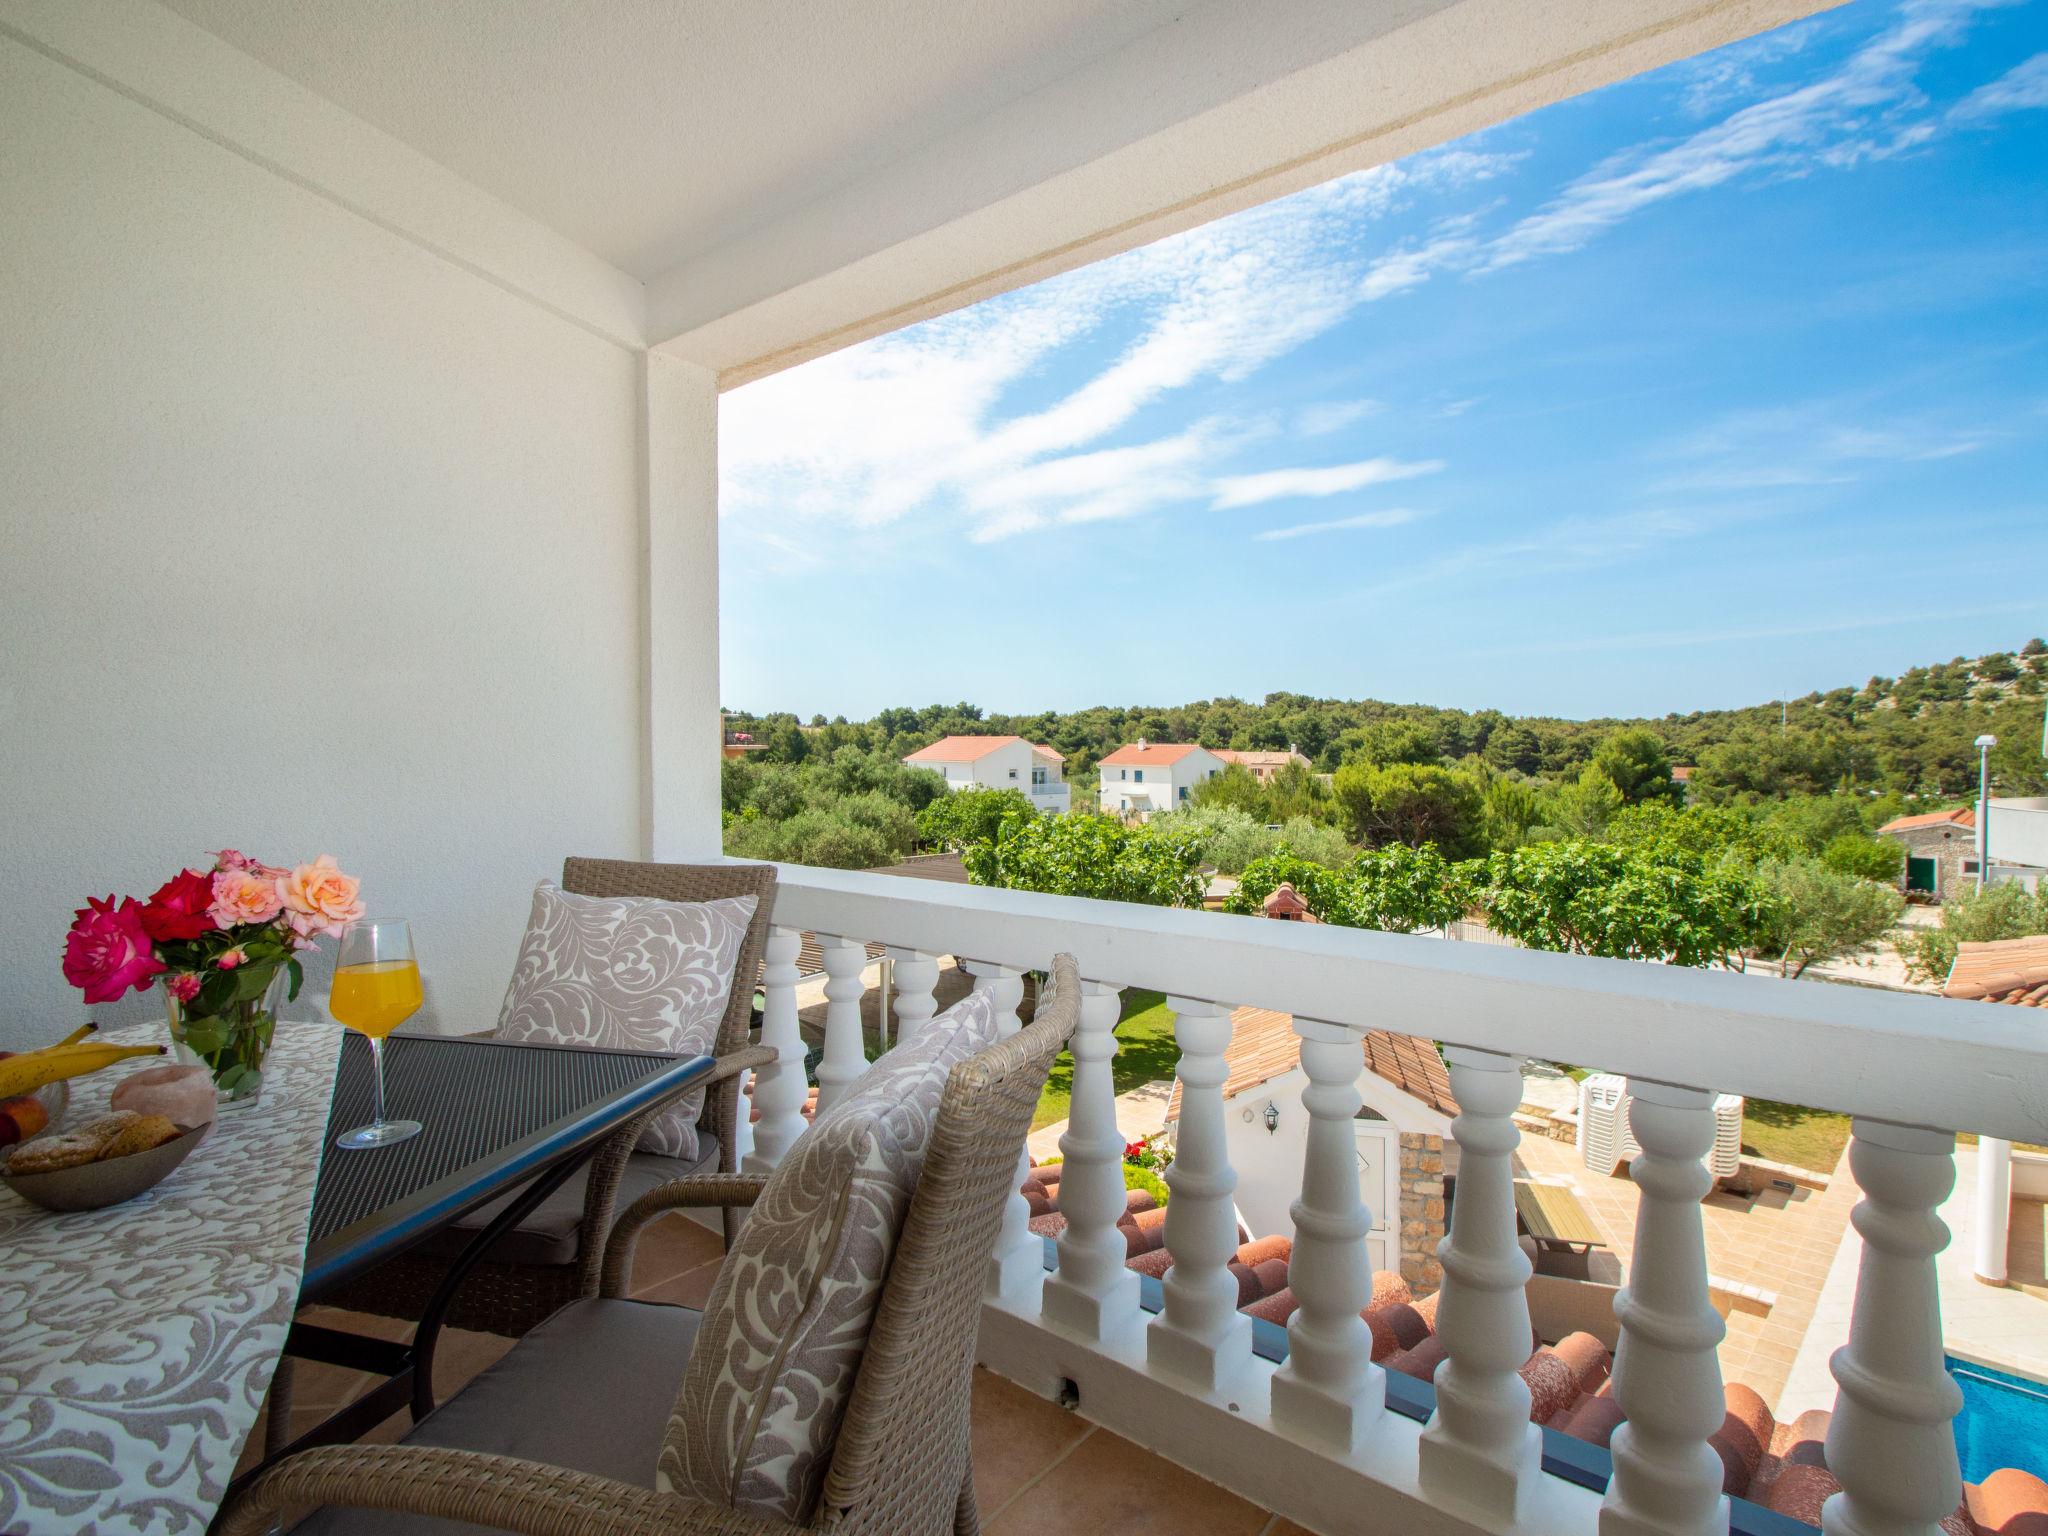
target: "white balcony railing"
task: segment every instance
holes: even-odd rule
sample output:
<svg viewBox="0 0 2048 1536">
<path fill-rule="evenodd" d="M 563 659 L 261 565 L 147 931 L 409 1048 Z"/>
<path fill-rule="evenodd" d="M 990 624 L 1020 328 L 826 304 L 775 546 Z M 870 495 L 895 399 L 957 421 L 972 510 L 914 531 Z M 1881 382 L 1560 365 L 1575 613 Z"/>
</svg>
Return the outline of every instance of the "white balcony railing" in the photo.
<svg viewBox="0 0 2048 1536">
<path fill-rule="evenodd" d="M 952 955 L 1013 1011 L 1026 973 L 1070 951 L 1086 980 L 1059 1205 L 1067 1223 L 1051 1266 L 1016 1197 L 989 1267 L 981 1360 L 1048 1397 L 1075 1392 L 1083 1414 L 1305 1524 L 1331 1530 L 1544 1531 L 1594 1536 L 1715 1536 L 1730 1529 L 1720 1461 L 1708 1444 L 1725 1413 L 1700 1208 L 1716 1090 L 1836 1110 L 1855 1116 L 1851 1158 L 1863 1198 L 1854 1219 L 1866 1245 L 1826 1455 L 1844 1490 L 1825 1506 L 1830 1536 L 1933 1536 L 1961 1495 L 1951 1420 L 1961 1400 L 1944 1370 L 1934 1256 L 1948 1235 L 1934 1212 L 1953 1184 L 1954 1131 L 2048 1142 L 2048 1041 L 2027 1011 L 1964 1007 L 1930 998 L 1411 937 L 784 866 L 776 907 L 763 1036 L 783 1054 L 757 1085 L 756 1166 L 767 1166 L 804 1128 L 794 965 L 773 964 L 806 929 L 828 937 L 823 1103 L 859 1071 L 861 940 L 891 946 L 901 1037 L 927 1026 L 939 956 Z M 1622 1413 L 1605 1492 L 1543 1471 L 1520 1367 L 1530 1351 L 1529 1263 L 1517 1243 L 1511 1181 L 1523 1057 L 1598 1065 L 1631 1078 L 1639 1208 L 1630 1273 L 1620 1298 L 1613 1390 Z M 1391 1393 L 1360 1319 L 1371 1285 L 1352 1133 L 1361 1031 L 1391 1029 L 1446 1043 L 1460 1161 L 1436 1321 L 1446 1358 L 1419 1409 L 1405 1380 Z M 1228 1271 L 1236 1226 L 1220 1093 L 1234 1005 L 1287 1011 L 1302 1042 L 1308 1134 L 1288 1281 L 1298 1300 L 1281 1360 L 1255 1350 Z M 1173 1261 L 1147 1314 L 1115 1224 L 1125 1208 L 1111 1076 L 1118 987 L 1163 991 L 1176 1012 L 1182 1106 L 1165 1236 Z"/>
</svg>

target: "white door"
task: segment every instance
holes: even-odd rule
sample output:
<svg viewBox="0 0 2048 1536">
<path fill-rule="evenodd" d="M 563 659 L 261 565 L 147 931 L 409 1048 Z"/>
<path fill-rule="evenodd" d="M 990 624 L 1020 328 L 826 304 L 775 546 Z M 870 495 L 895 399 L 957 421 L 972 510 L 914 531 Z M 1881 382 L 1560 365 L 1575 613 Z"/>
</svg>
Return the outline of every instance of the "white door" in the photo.
<svg viewBox="0 0 2048 1536">
<path fill-rule="evenodd" d="M 1385 1121 L 1360 1120 L 1354 1122 L 1361 1197 L 1372 1213 L 1373 1227 L 1366 1240 L 1371 1269 L 1399 1272 L 1399 1155 L 1398 1132 Z"/>
</svg>

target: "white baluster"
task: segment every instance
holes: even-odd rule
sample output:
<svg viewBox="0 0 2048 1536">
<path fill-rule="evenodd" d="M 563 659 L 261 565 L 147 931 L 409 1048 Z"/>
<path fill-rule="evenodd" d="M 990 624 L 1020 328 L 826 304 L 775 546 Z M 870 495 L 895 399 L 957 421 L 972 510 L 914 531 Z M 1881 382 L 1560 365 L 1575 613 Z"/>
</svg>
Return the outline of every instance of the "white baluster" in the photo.
<svg viewBox="0 0 2048 1536">
<path fill-rule="evenodd" d="M 1013 1186 L 1004 1208 L 1002 1224 L 991 1250 L 985 1294 L 1036 1307 L 1044 1278 L 1042 1239 L 1029 1230 L 1030 1209 L 1019 1188 Z M 988 992 L 994 1000 L 1000 1034 L 1005 1038 L 1022 1028 L 1018 1011 L 1024 988 L 1020 969 L 986 961 L 965 961 L 964 966 L 975 979 L 975 990 Z M 1020 1146 L 1016 1185 L 1021 1185 L 1030 1168 L 1029 1148 Z"/>
<path fill-rule="evenodd" d="M 1063 1159 L 1058 1200 L 1066 1224 L 1057 1241 L 1057 1270 L 1043 1282 L 1043 1316 L 1088 1339 L 1103 1342 L 1134 1332 L 1139 1320 L 1139 1278 L 1125 1266 L 1127 1242 L 1116 1224 L 1126 1208 L 1122 1166 L 1124 1139 L 1116 1124 L 1112 1062 L 1118 1049 L 1114 1031 L 1120 1016 L 1120 989 L 1106 983 L 1083 981 L 1079 1024 L 1071 1045 L 1074 1067 L 1068 1128 L 1059 1140 Z"/>
<path fill-rule="evenodd" d="M 1164 1175 L 1171 1191 L 1164 1236 L 1173 1261 L 1162 1282 L 1163 1310 L 1148 1329 L 1148 1360 L 1152 1367 L 1211 1392 L 1220 1392 L 1249 1364 L 1251 1321 L 1236 1310 L 1237 1284 L 1227 1267 L 1238 1245 L 1233 1196 L 1237 1180 L 1226 1150 L 1221 1087 L 1229 1074 L 1225 1054 L 1233 1030 L 1230 1010 L 1205 1000 L 1168 998 L 1175 1015 L 1182 1100 L 1173 1161 Z"/>
<path fill-rule="evenodd" d="M 1935 1211 L 1954 1187 L 1953 1135 L 1859 1119 L 1854 1121 L 1849 1165 L 1864 1196 L 1851 1217 L 1864 1243 L 1848 1342 L 1832 1354 L 1831 1369 L 1840 1390 L 1826 1439 L 1826 1465 L 1844 1487 L 1823 1505 L 1822 1526 L 1826 1536 L 1936 1536 L 1939 1522 L 1955 1511 L 1962 1493 L 1951 1420 L 1963 1405 L 1960 1391 L 1945 1369 L 1935 1255 L 1946 1246 L 1950 1233 Z"/>
<path fill-rule="evenodd" d="M 1288 1280 L 1301 1305 L 1288 1322 L 1288 1359 L 1271 1381 L 1271 1410 L 1275 1423 L 1303 1438 L 1317 1440 L 1347 1455 L 1357 1450 L 1384 1406 L 1384 1371 L 1371 1360 L 1371 1332 L 1360 1315 L 1371 1299 L 1371 1272 L 1365 1244 L 1374 1216 L 1361 1199 L 1355 1121 L 1361 1102 L 1356 1083 L 1364 1064 L 1360 1034 L 1338 1025 L 1298 1018 L 1293 1023 L 1309 1084 L 1301 1096 L 1310 1118 L 1300 1197 L 1291 1204 L 1294 1233 Z"/>
<path fill-rule="evenodd" d="M 938 978 L 937 956 L 922 951 L 892 946 L 889 950 L 893 963 L 894 981 L 893 1038 L 897 1044 L 906 1044 L 915 1040 L 935 1011 L 935 990 Z"/>
<path fill-rule="evenodd" d="M 806 1127 L 801 1111 L 807 1096 L 804 1062 L 805 1049 L 800 1035 L 795 995 L 801 934 L 797 929 L 772 926 L 766 942 L 763 974 L 764 1002 L 761 1043 L 776 1050 L 776 1059 L 756 1072 L 754 1102 L 761 1116 L 754 1126 L 754 1146 L 742 1168 L 751 1173 L 772 1172 Z"/>
<path fill-rule="evenodd" d="M 1437 1246 L 1445 1277 L 1438 1297 L 1437 1332 L 1448 1356 L 1434 1377 L 1437 1407 L 1421 1441 L 1419 1474 L 1424 1487 L 1440 1502 L 1460 1503 L 1503 1522 L 1514 1519 L 1520 1495 L 1540 1469 L 1541 1432 L 1529 1419 L 1532 1395 L 1518 1371 L 1530 1354 L 1532 1331 L 1526 1289 L 1532 1266 L 1516 1240 L 1512 1155 L 1521 1137 L 1511 1118 L 1523 1094 L 1519 1061 L 1511 1056 L 1453 1046 L 1446 1050 L 1451 1085 L 1460 1110 L 1452 1126 L 1459 1149 L 1457 1192 L 1448 1236 Z"/>
<path fill-rule="evenodd" d="M 752 1089 L 754 1074 L 751 1070 L 744 1070 L 739 1074 L 734 1146 L 736 1166 L 743 1169 L 749 1166 L 748 1159 L 753 1156 L 755 1149 L 754 1129 L 751 1112 L 753 1104 Z"/>
<path fill-rule="evenodd" d="M 1726 1326 L 1711 1304 L 1700 1203 L 1713 1184 L 1703 1160 L 1715 1140 L 1711 1092 L 1631 1079 L 1630 1127 L 1642 1151 L 1630 1165 L 1639 1196 L 1637 1228 L 1627 1285 L 1614 1300 L 1621 1333 L 1614 1364 L 1614 1393 L 1628 1421 L 1615 1431 L 1610 1447 L 1615 1470 L 1600 1515 L 1601 1536 L 1714 1536 L 1729 1529 L 1729 1504 L 1722 1492 L 1723 1464 L 1708 1442 L 1726 1416 L 1717 1352 Z"/>
<path fill-rule="evenodd" d="M 822 1056 L 816 1072 L 820 1114 L 833 1103 L 867 1070 L 861 1015 L 866 959 L 866 946 L 858 940 L 820 935 L 822 957 L 827 979 L 823 987 L 827 999 Z"/>
</svg>

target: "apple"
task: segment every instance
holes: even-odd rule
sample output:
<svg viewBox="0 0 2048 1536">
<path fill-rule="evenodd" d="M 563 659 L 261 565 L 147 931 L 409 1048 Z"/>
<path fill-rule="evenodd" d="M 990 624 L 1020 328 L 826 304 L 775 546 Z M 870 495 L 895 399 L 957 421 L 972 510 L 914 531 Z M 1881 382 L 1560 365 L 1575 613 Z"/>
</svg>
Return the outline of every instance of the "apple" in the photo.
<svg viewBox="0 0 2048 1536">
<path fill-rule="evenodd" d="M 29 1139 L 44 1129 L 49 1121 L 48 1112 L 41 1100 L 33 1096 L 19 1096 L 0 1101 L 0 1145 L 9 1145 Z"/>
</svg>

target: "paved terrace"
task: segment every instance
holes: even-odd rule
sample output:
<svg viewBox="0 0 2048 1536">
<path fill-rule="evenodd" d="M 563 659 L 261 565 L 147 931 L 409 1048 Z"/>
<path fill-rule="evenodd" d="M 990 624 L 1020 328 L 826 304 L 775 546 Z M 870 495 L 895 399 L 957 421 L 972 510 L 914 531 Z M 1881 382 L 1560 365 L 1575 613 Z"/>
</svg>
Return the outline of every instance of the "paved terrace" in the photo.
<svg viewBox="0 0 2048 1536">
<path fill-rule="evenodd" d="M 1752 1199 L 1717 1192 L 1702 1206 L 1709 1271 L 1716 1281 L 1757 1287 L 1776 1296 L 1767 1312 L 1746 1304 L 1728 1308 L 1720 1362 L 1724 1382 L 1749 1386 L 1769 1405 L 1779 1402 L 1818 1304 L 1859 1193 L 1850 1177 L 1845 1156 L 1826 1189 L 1767 1190 Z M 1628 1176 L 1608 1177 L 1584 1167 L 1575 1145 L 1525 1134 L 1517 1157 L 1531 1176 L 1560 1179 L 1576 1187 L 1625 1275 L 1633 1248 L 1638 1192 Z"/>
</svg>

